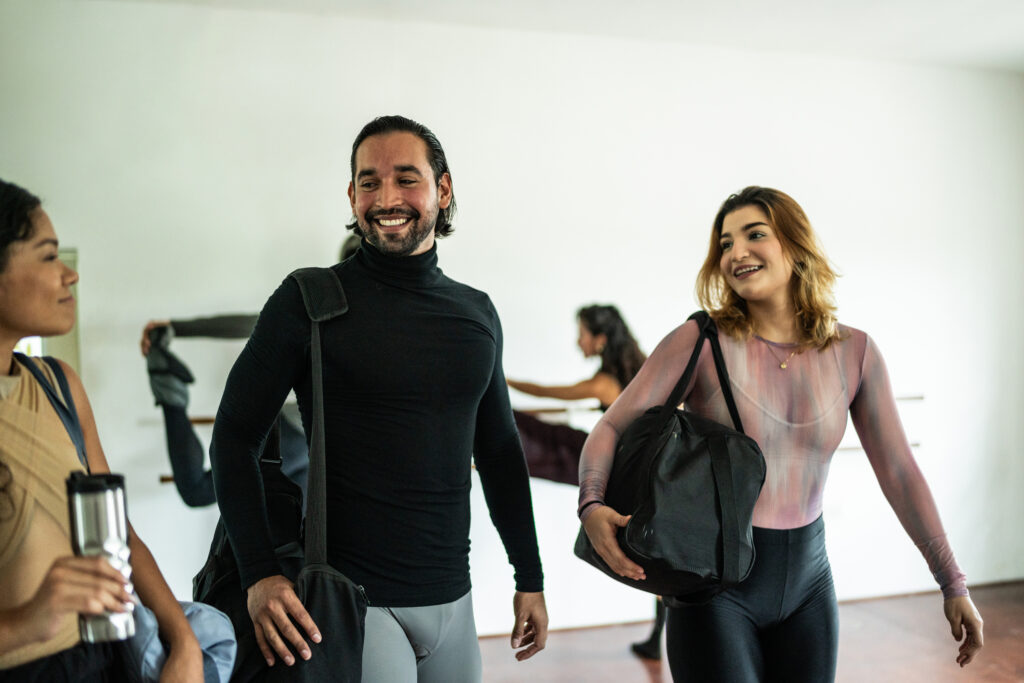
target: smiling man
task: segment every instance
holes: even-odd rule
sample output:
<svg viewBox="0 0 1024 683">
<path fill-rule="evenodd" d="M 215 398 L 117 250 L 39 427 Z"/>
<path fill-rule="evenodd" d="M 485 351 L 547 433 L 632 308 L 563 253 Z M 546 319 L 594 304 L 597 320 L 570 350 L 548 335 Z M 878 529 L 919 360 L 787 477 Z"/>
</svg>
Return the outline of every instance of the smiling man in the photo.
<svg viewBox="0 0 1024 683">
<path fill-rule="evenodd" d="M 403 117 L 388 115 L 366 125 L 353 143 L 348 194 L 354 217 L 351 228 L 364 239 L 357 256 L 333 267 L 346 291 L 349 313 L 323 324 L 324 386 L 328 500 L 328 560 L 364 589 L 369 600 L 363 661 L 363 681 L 480 681 L 481 663 L 473 616 L 468 559 L 469 548 L 471 461 L 475 461 L 491 516 L 515 570 L 513 646 L 523 661 L 545 647 L 547 618 L 527 470 L 512 415 L 502 367 L 502 333 L 497 313 L 486 294 L 447 278 L 438 267 L 435 238 L 451 234 L 455 203 L 451 174 L 440 142 L 426 127 Z M 304 424 L 311 424 L 309 325 L 297 284 L 287 278 L 265 305 L 251 338 L 231 372 L 217 418 L 211 451 L 218 502 L 234 548 L 261 650 L 270 665 L 279 659 L 289 666 L 311 655 L 306 637 L 329 647 L 333 635 L 313 623 L 275 559 L 260 489 L 258 457 L 262 440 L 289 390 L 295 389 Z"/>
<path fill-rule="evenodd" d="M 451 233 L 451 217 L 455 207 L 451 179 L 445 162 L 435 160 L 444 157 L 434 137 L 436 148 L 431 150 L 426 139 L 415 132 L 399 129 L 377 135 L 367 135 L 365 128 L 357 142 L 352 162 L 353 179 L 349 186 L 348 193 L 355 219 L 349 227 L 361 235 L 382 253 L 391 256 L 419 255 L 430 250 L 434 244 L 435 229 L 439 216 L 443 214 L 444 224 L 440 226 L 439 237 Z"/>
</svg>

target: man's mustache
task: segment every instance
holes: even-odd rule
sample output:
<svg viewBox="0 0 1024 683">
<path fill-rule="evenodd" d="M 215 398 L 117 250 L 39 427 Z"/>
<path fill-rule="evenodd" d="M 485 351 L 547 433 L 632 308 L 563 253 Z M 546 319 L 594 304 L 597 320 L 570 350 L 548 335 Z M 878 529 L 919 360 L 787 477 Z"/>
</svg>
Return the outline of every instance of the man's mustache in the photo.
<svg viewBox="0 0 1024 683">
<path fill-rule="evenodd" d="M 415 220 L 420 217 L 420 213 L 414 209 L 397 208 L 393 209 L 374 209 L 368 210 L 365 214 L 366 221 L 374 220 L 380 216 L 404 216 Z"/>
</svg>

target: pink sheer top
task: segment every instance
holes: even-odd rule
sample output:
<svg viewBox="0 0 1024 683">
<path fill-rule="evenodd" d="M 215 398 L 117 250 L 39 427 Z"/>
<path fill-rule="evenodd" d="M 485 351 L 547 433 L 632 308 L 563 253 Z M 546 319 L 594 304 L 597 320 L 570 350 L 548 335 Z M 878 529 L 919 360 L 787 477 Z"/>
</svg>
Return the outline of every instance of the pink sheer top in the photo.
<svg viewBox="0 0 1024 683">
<path fill-rule="evenodd" d="M 874 342 L 862 331 L 840 325 L 843 340 L 822 351 L 806 350 L 791 356 L 784 371 L 779 365 L 797 346 L 768 342 L 757 337 L 745 342 L 721 333 L 720 340 L 738 410 L 746 433 L 759 443 L 767 464 L 766 481 L 753 513 L 754 526 L 786 530 L 811 523 L 822 513 L 822 496 L 831 459 L 845 433 L 848 411 L 881 488 L 902 525 L 921 552 L 946 598 L 968 594 L 965 578 L 949 546 L 933 497 L 914 459 L 900 421 L 885 364 Z M 678 327 L 659 344 L 641 370 L 592 431 L 581 454 L 579 508 L 584 519 L 594 507 L 587 504 L 603 500 L 616 443 L 623 430 L 647 408 L 664 403 L 680 377 L 698 337 L 698 327 L 692 320 Z M 727 425 L 732 424 L 718 381 L 709 345 L 705 342 L 694 378 L 682 397 L 687 409 Z"/>
</svg>

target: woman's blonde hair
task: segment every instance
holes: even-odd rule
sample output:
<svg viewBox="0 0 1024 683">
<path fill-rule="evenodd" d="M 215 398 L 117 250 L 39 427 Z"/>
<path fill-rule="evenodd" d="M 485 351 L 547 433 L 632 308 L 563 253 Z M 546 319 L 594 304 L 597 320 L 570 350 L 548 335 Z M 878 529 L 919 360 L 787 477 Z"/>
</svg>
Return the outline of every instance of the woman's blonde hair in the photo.
<svg viewBox="0 0 1024 683">
<path fill-rule="evenodd" d="M 711 316 L 723 332 L 747 340 L 754 334 L 753 322 L 748 314 L 747 304 L 726 282 L 720 268 L 722 253 L 720 241 L 724 220 L 729 213 L 747 206 L 761 208 L 780 242 L 783 252 L 793 263 L 792 295 L 801 337 L 799 341 L 804 347 L 823 349 L 840 339 L 832 290 L 837 275 L 830 265 L 803 210 L 795 200 L 779 190 L 755 186 L 751 186 L 727 198 L 719 210 L 714 221 L 707 257 L 698 275 L 695 290 L 700 304 Z"/>
</svg>

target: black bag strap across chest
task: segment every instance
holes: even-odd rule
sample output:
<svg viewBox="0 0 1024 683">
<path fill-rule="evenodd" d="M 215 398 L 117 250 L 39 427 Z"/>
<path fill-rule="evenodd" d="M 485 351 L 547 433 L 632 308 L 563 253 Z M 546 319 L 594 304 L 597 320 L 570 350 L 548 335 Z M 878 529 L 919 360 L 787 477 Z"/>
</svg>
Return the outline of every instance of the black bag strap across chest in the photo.
<svg viewBox="0 0 1024 683">
<path fill-rule="evenodd" d="M 311 336 L 312 432 L 310 436 L 307 514 L 305 529 L 305 564 L 323 564 L 327 563 L 326 542 L 326 468 L 323 392 L 323 367 L 321 333 L 320 324 L 348 312 L 348 305 L 344 290 L 336 273 L 332 269 L 312 267 L 295 270 L 289 276 L 299 285 L 306 311 L 311 321 Z"/>
<path fill-rule="evenodd" d="M 682 401 L 683 394 L 693 377 L 705 340 L 709 342 L 717 374 L 725 402 L 736 431 L 744 433 L 741 420 L 736 406 L 718 336 L 716 325 L 706 311 L 701 310 L 690 315 L 688 319 L 696 321 L 700 332 L 692 353 L 682 375 L 663 406 L 660 414 L 663 419 L 662 426 L 666 423 L 672 413 Z"/>
<path fill-rule="evenodd" d="M 731 461 L 720 438 L 709 441 L 712 456 L 711 467 L 717 491 L 723 541 L 723 581 L 732 584 L 738 583 L 740 573 L 738 549 L 739 545 L 739 524 Z M 701 310 L 692 314 L 688 319 L 696 321 L 701 331 L 683 374 L 658 414 L 661 419 L 657 433 L 662 431 L 682 400 L 683 395 L 693 377 L 706 338 L 709 343 L 721 390 L 736 431 L 742 434 L 744 430 L 733 395 L 715 324 L 706 311 Z"/>
<path fill-rule="evenodd" d="M 16 351 L 14 356 L 22 366 L 29 371 L 43 388 L 48 399 L 64 426 L 72 442 L 75 446 L 79 460 L 88 473 L 89 467 L 86 455 L 84 436 L 78 415 L 66 376 L 58 361 L 53 357 L 45 356 L 41 359 L 51 368 L 64 400 L 58 395 L 56 390 L 47 377 L 29 357 Z"/>
</svg>

